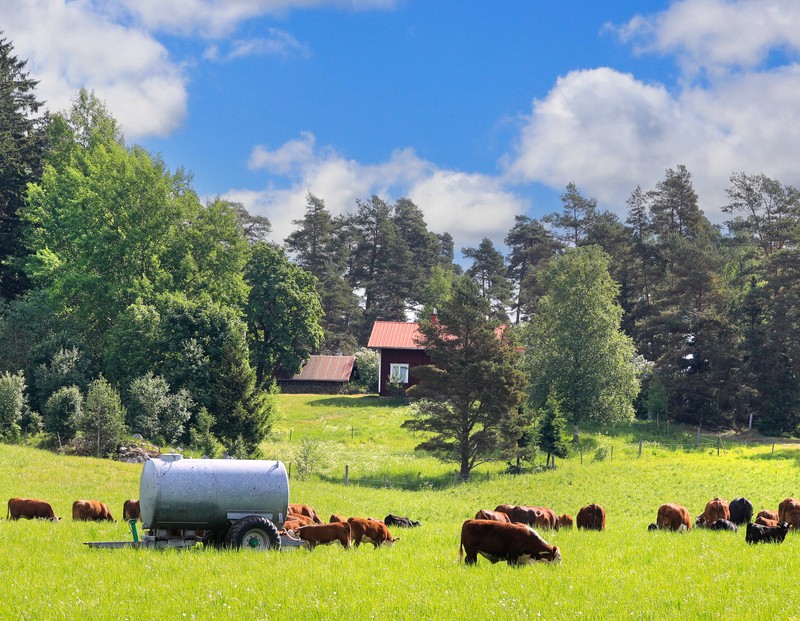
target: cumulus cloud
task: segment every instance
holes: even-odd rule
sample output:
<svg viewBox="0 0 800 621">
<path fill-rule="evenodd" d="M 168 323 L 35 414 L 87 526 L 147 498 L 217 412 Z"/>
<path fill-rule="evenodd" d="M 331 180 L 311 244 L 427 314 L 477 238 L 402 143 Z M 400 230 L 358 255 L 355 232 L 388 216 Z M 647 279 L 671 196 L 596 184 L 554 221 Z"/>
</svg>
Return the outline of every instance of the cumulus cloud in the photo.
<svg viewBox="0 0 800 621">
<path fill-rule="evenodd" d="M 712 220 L 721 221 L 729 178 L 733 172 L 764 173 L 789 184 L 800 184 L 800 174 L 792 160 L 800 145 L 800 127 L 792 120 L 800 104 L 800 65 L 789 62 L 766 68 L 764 59 L 776 49 L 797 49 L 800 42 L 800 4 L 778 0 L 739 1 L 707 0 L 682 0 L 658 15 L 634 18 L 618 31 L 627 40 L 637 40 L 638 49 L 678 55 L 687 74 L 672 91 L 665 84 L 643 82 L 632 75 L 607 68 L 571 72 L 561 77 L 544 98 L 534 100 L 530 114 L 523 117 L 515 147 L 504 162 L 508 180 L 538 182 L 560 189 L 573 180 L 585 194 L 598 198 L 603 206 L 624 214 L 625 200 L 638 184 L 647 190 L 664 177 L 665 170 L 684 163 L 690 171 L 704 211 Z"/>
<path fill-rule="evenodd" d="M 41 80 L 36 94 L 47 103 L 48 110 L 57 111 L 67 109 L 81 87 L 93 90 L 108 106 L 128 138 L 134 139 L 146 135 L 166 136 L 183 120 L 187 105 L 186 78 L 181 68 L 171 61 L 165 48 L 144 31 L 114 23 L 93 11 L 87 3 L 60 0 L 11 0 L 0 4 L 0 17 L 5 35 L 13 41 L 16 55 L 28 60 L 27 68 L 35 79 Z"/>
<path fill-rule="evenodd" d="M 682 0 L 672 4 L 666 11 L 651 16 L 637 16 L 617 29 L 622 39 L 633 43 L 639 52 L 654 52 L 675 54 L 690 77 L 704 70 L 712 77 L 736 68 L 751 69 L 763 63 L 771 52 L 783 49 L 796 53 L 800 48 L 800 5 L 794 0 Z"/>
<path fill-rule="evenodd" d="M 367 199 L 374 193 L 389 202 L 407 196 L 422 210 L 430 229 L 439 233 L 447 232 L 454 236 L 456 247 L 478 244 L 484 236 L 502 239 L 514 222 L 514 216 L 525 211 L 528 204 L 505 189 L 497 178 L 442 169 L 418 157 L 412 149 L 396 150 L 386 162 L 367 165 L 345 158 L 329 147 L 318 149 L 313 134 L 306 132 L 299 139 L 288 142 L 272 150 L 260 145 L 251 153 L 250 166 L 286 178 L 285 187 L 270 186 L 260 191 L 233 189 L 225 194 L 226 199 L 243 203 L 250 213 L 267 216 L 272 222 L 274 239 L 281 242 L 293 229 L 292 220 L 303 218 L 308 191 L 325 200 L 326 206 L 334 215 L 354 212 L 357 199 Z"/>
</svg>

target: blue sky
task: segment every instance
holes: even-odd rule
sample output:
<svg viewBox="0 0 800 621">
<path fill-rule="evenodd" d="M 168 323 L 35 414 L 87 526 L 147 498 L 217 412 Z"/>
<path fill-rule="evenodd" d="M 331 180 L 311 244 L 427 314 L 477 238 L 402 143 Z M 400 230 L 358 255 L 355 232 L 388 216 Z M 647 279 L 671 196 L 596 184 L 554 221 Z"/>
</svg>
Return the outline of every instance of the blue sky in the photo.
<svg viewBox="0 0 800 621">
<path fill-rule="evenodd" d="M 181 166 L 193 172 L 195 189 L 205 198 L 218 195 L 244 203 L 250 211 L 271 218 L 275 240 L 281 242 L 304 211 L 308 191 L 324 199 L 333 213 L 355 210 L 356 199 L 377 194 L 390 201 L 407 195 L 422 209 L 432 231 L 453 233 L 457 247 L 476 246 L 485 235 L 499 245 L 519 213 L 537 217 L 560 209 L 559 196 L 568 182 L 624 218 L 626 199 L 637 185 L 650 190 L 668 169 L 684 163 L 691 171 L 702 209 L 718 223 L 732 172 L 765 173 L 787 184 L 800 184 L 795 158 L 800 141 L 800 64 L 800 4 L 794 0 L 567 1 L 377 0 L 0 0 L 1 28 L 40 85 L 38 92 L 52 110 L 65 110 L 81 86 L 94 90 L 121 124 L 127 139 L 162 155 L 171 170 Z"/>
</svg>

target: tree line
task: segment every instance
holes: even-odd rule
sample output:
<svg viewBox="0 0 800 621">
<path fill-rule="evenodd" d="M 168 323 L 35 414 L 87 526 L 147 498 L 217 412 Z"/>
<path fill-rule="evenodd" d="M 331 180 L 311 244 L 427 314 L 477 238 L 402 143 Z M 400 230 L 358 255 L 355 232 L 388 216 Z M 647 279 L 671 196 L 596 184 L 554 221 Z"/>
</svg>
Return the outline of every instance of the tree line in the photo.
<svg viewBox="0 0 800 621">
<path fill-rule="evenodd" d="M 712 426 L 752 425 L 765 432 L 796 433 L 800 424 L 797 278 L 798 190 L 760 174 L 733 173 L 729 181 L 725 226 L 712 225 L 703 213 L 687 167 L 678 165 L 651 189 L 634 188 L 620 219 L 570 183 L 562 194 L 560 209 L 540 219 L 519 215 L 503 240 L 505 253 L 486 237 L 479 245 L 460 249 L 466 268 L 457 263 L 452 235 L 430 231 L 420 208 L 406 197 L 390 203 L 378 196 L 356 201 L 353 212 L 332 216 L 321 197 L 308 193 L 305 213 L 281 245 L 267 242 L 272 223 L 220 198 L 201 202 L 186 170 L 170 171 L 159 157 L 125 141 L 113 117 L 93 94 L 81 89 L 69 111 L 50 113 L 35 97 L 35 86 L 8 40 L 0 40 L 0 202 L 2 257 L 0 264 L 0 387 L 11 395 L 0 413 L 0 432 L 5 438 L 43 425 L 59 443 L 87 439 L 86 412 L 114 414 L 105 427 L 141 430 L 166 442 L 192 440 L 214 450 L 252 456 L 268 431 L 275 414 L 275 377 L 294 374 L 311 353 L 361 353 L 375 319 L 429 318 L 432 309 L 445 307 L 464 278 L 474 283 L 487 308 L 480 311 L 495 325 L 508 325 L 508 338 L 526 350 L 528 408 L 568 412 L 574 424 L 629 415 Z M 616 377 L 607 367 L 623 359 L 630 361 L 643 390 L 633 389 L 628 370 Z"/>
</svg>

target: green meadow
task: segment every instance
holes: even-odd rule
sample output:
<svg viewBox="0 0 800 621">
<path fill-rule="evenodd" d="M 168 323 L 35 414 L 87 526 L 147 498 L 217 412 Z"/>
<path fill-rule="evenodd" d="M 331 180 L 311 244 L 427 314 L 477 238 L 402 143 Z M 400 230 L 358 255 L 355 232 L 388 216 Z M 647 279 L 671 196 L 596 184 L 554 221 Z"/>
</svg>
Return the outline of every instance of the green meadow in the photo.
<svg viewBox="0 0 800 621">
<path fill-rule="evenodd" d="M 331 512 L 381 518 L 391 511 L 423 521 L 422 529 L 393 530 L 401 539 L 391 548 L 374 549 L 368 545 L 347 551 L 336 547 L 263 553 L 196 548 L 186 551 L 90 549 L 82 542 L 131 539 L 126 523 L 73 523 L 69 513 L 76 498 L 95 498 L 108 502 L 117 515 L 125 498 L 137 497 L 140 466 L 87 458 L 59 456 L 32 448 L 0 445 L 0 500 L 21 495 L 49 500 L 63 522 L 0 520 L 0 619 L 442 619 L 795 619 L 800 598 L 800 534 L 790 533 L 783 545 L 747 546 L 743 534 L 695 530 L 682 534 L 646 531 L 663 502 L 683 503 L 695 517 L 713 496 L 750 498 L 756 509 L 775 509 L 782 498 L 800 495 L 800 451 L 793 445 L 746 446 L 725 442 L 721 448 L 675 449 L 652 432 L 634 428 L 610 435 L 589 434 L 582 462 L 578 455 L 559 461 L 557 470 L 514 476 L 501 474 L 504 463 L 481 468 L 469 484 L 452 485 L 452 467 L 412 453 L 417 440 L 398 427 L 404 418 L 403 405 L 371 398 L 282 395 L 282 417 L 265 449 L 265 457 L 296 461 L 304 439 L 312 441 L 318 453 L 312 460 L 317 468 L 303 478 L 292 472 L 291 501 L 312 504 L 325 519 Z M 460 526 L 477 511 L 504 503 L 547 505 L 574 516 L 582 505 L 597 501 L 607 508 L 607 530 L 603 533 L 568 530 L 541 533 L 547 541 L 561 547 L 563 563 L 513 567 L 480 559 L 474 568 L 458 563 Z M 367 484 L 344 486 L 338 473 L 346 466 L 371 477 Z M 641 457 L 636 438 L 645 436 Z"/>
</svg>

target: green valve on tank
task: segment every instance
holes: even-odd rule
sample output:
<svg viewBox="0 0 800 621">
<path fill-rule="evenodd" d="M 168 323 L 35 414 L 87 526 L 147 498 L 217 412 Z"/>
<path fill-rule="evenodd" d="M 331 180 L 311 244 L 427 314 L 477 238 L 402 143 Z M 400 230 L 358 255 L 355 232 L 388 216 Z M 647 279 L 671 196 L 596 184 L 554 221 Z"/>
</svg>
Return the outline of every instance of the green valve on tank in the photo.
<svg viewBox="0 0 800 621">
<path fill-rule="evenodd" d="M 139 541 L 137 529 L 136 525 L 137 521 L 137 519 L 129 519 L 128 522 L 130 526 L 134 542 L 138 542 Z"/>
</svg>

